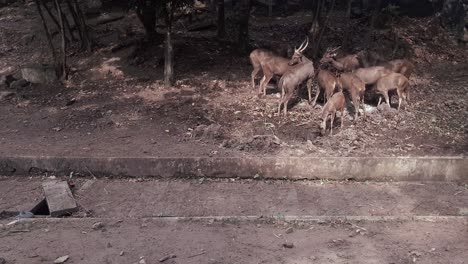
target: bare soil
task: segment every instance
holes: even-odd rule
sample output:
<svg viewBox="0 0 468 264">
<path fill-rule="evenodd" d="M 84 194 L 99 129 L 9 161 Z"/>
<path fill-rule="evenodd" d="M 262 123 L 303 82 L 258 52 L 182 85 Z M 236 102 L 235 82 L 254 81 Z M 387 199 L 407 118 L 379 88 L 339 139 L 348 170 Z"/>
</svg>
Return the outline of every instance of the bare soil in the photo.
<svg viewBox="0 0 468 264">
<path fill-rule="evenodd" d="M 175 87 L 165 88 L 162 84 L 162 45 L 142 47 L 136 44 L 113 53 L 109 48 L 125 41 L 142 38 L 143 31 L 134 14 L 130 13 L 122 20 L 93 27 L 93 33 L 100 46 L 91 53 L 79 52 L 75 46 L 70 51 L 71 79 L 62 84 L 48 85 L 33 84 L 14 90 L 0 87 L 0 91 L 10 91 L 15 94 L 0 101 L 0 154 L 9 155 L 139 156 L 276 155 L 366 156 L 429 155 L 465 155 L 468 151 L 468 137 L 467 133 L 468 107 L 466 96 L 468 89 L 468 69 L 466 48 L 455 45 L 433 18 L 415 19 L 404 18 L 393 25 L 393 30 L 378 31 L 372 39 L 372 45 L 385 54 L 391 54 L 393 33 L 398 34 L 403 50 L 397 49 L 397 56 L 406 56 L 416 62 L 417 70 L 411 81 L 411 102 L 403 111 L 375 108 L 376 100 L 368 100 L 370 112 L 367 119 L 353 122 L 350 115 L 345 115 L 345 125 L 332 136 L 320 136 L 318 126 L 319 107 L 313 108 L 302 99 L 296 100 L 288 117 L 279 117 L 275 114 L 279 95 L 273 82 L 266 98 L 259 98 L 249 84 L 251 67 L 247 55 L 238 55 L 230 41 L 216 39 L 214 31 L 186 32 L 183 25 L 178 24 L 175 36 L 176 82 Z M 18 77 L 20 67 L 25 64 L 50 61 L 40 21 L 32 4 L 11 6 L 0 9 L 0 75 L 14 74 Z M 253 16 L 251 28 L 253 43 L 260 45 L 273 40 L 285 43 L 300 43 L 308 27 L 310 18 L 301 13 L 271 20 Z M 347 21 L 339 11 L 331 19 L 332 23 L 323 40 L 324 46 L 338 46 Z M 350 43 L 356 48 L 364 46 L 362 39 L 366 26 L 357 24 Z M 121 11 L 109 10 L 110 14 L 121 14 Z"/>
<path fill-rule="evenodd" d="M 163 263 L 287 263 L 444 263 L 464 264 L 468 256 L 466 249 L 468 243 L 467 226 L 463 223 L 398 222 L 384 223 L 362 223 L 356 224 L 344 222 L 316 224 L 307 224 L 293 227 L 293 233 L 287 233 L 288 224 L 226 223 L 222 222 L 202 223 L 176 222 L 150 219 L 71 219 L 58 221 L 43 221 L 39 220 L 22 222 L 12 226 L 0 228 L 0 256 L 8 263 L 51 263 L 60 256 L 69 255 L 68 263 L 159 263 L 159 260 L 167 256 L 176 255 Z M 104 226 L 97 230 L 93 229 L 93 225 L 99 221 Z M 292 243 L 293 248 L 284 248 L 285 243 Z"/>
<path fill-rule="evenodd" d="M 203 179 L 191 180 L 103 179 L 98 180 L 81 178 L 74 178 L 70 182 L 73 186 L 73 192 L 81 211 L 73 216 L 80 217 L 126 218 L 162 217 L 182 216 L 187 217 L 235 216 L 275 216 L 282 215 L 305 216 L 468 216 L 468 187 L 451 183 L 409 183 L 405 182 L 395 183 L 316 181 L 299 181 L 295 182 L 260 180 L 240 180 L 236 179 L 220 180 Z M 44 196 L 41 185 L 42 180 L 50 180 L 46 177 L 22 178 L 6 178 L 0 178 L 0 211 L 15 212 L 32 209 Z"/>
<path fill-rule="evenodd" d="M 41 181 L 49 179 L 37 177 L 0 178 L 0 257 L 8 263 L 51 263 L 60 256 L 69 255 L 68 263 L 139 263 L 155 263 L 167 256 L 177 256 L 162 263 L 375 263 L 465 263 L 467 258 L 468 230 L 466 221 L 468 192 L 466 187 L 448 183 L 384 183 L 259 181 L 219 180 L 194 180 L 160 181 L 140 179 L 100 180 L 73 178 L 70 182 L 74 188 L 74 195 L 82 210 L 74 216 L 66 218 L 42 218 L 26 219 L 10 225 L 14 218 L 5 213 L 28 209 L 42 199 Z M 280 216 L 299 215 L 345 215 L 365 216 L 416 216 L 420 215 L 445 216 L 450 215 L 459 217 L 434 222 L 389 220 L 376 222 L 366 221 L 327 220 L 316 222 L 284 222 Z M 258 216 L 256 221 L 220 220 L 191 221 L 160 218 L 167 216 L 213 216 L 217 215 L 241 216 L 246 215 Z M 279 216 L 275 221 L 263 220 L 262 216 Z M 284 244 L 292 244 L 292 248 L 284 248 Z"/>
</svg>

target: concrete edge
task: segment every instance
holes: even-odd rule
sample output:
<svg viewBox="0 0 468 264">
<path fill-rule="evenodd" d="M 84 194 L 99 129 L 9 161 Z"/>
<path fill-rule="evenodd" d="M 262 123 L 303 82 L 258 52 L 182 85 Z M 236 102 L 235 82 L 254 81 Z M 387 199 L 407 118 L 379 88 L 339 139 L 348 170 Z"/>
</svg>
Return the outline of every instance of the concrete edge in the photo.
<svg viewBox="0 0 468 264">
<path fill-rule="evenodd" d="M 275 179 L 289 179 L 293 180 L 308 179 L 351 180 L 364 181 L 368 180 L 377 181 L 438 181 L 468 183 L 468 158 L 464 157 L 255 157 L 251 156 L 245 157 L 68 157 L 46 156 L 20 156 L 8 157 L 2 156 L 0 160 L 0 175 L 42 175 L 46 173 L 58 175 L 68 175 L 72 172 L 90 176 L 97 176 L 155 177 L 164 178 L 187 177 L 200 177 L 229 178 L 233 177 L 248 178 L 259 177 Z"/>
<path fill-rule="evenodd" d="M 80 221 L 101 222 L 124 221 L 128 220 L 133 221 L 137 220 L 146 221 L 179 222 L 198 222 L 202 223 L 225 222 L 241 222 L 264 223 L 276 223 L 280 222 L 295 223 L 314 223 L 318 224 L 343 222 L 344 223 L 349 222 L 353 223 L 364 222 L 376 223 L 383 222 L 413 222 L 456 223 L 461 223 L 468 224 L 468 216 L 410 216 L 406 215 L 396 216 L 301 216 L 288 215 L 284 216 L 211 216 L 189 217 L 177 216 L 165 217 L 119 218 L 58 218 L 44 217 L 24 219 L 21 219 L 17 222 L 67 222 Z"/>
</svg>

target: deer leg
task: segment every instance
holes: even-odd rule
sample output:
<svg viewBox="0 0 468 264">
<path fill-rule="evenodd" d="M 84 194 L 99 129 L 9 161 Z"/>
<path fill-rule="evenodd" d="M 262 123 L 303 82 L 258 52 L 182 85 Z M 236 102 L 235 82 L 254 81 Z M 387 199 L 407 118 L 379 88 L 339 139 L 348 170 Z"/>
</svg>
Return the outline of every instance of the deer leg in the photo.
<svg viewBox="0 0 468 264">
<path fill-rule="evenodd" d="M 316 104 L 316 102 L 319 96 L 320 92 L 320 86 L 317 85 L 316 94 L 314 100 L 312 104 L 312 106 L 315 106 Z"/>
<path fill-rule="evenodd" d="M 290 94 L 286 94 L 285 97 L 285 102 L 283 103 L 284 105 L 284 115 L 287 116 L 288 112 L 288 104 L 293 94 L 292 93 Z"/>
<path fill-rule="evenodd" d="M 251 75 L 252 87 L 254 90 L 255 88 L 255 79 L 260 69 L 260 67 L 258 66 L 255 67 L 255 65 Z"/>
<path fill-rule="evenodd" d="M 377 108 L 380 104 L 382 99 L 382 95 L 380 95 L 379 98 L 377 106 Z"/>
<path fill-rule="evenodd" d="M 336 112 L 334 111 L 332 111 L 330 115 L 330 135 L 334 134 L 332 133 L 333 131 L 334 120 Z"/>
<path fill-rule="evenodd" d="M 364 93 L 361 98 L 361 106 L 363 110 L 364 119 L 366 119 L 366 112 L 364 100 Z"/>
<path fill-rule="evenodd" d="M 343 126 L 344 116 L 344 109 L 345 108 L 341 109 L 341 114 L 340 118 L 341 116 L 341 121 L 340 128 L 344 127 Z"/>
<path fill-rule="evenodd" d="M 353 96 L 352 100 L 353 100 L 354 109 L 355 113 L 354 121 L 356 121 L 358 117 L 359 109 L 359 100 L 358 96 L 354 95 L 356 96 Z"/>
<path fill-rule="evenodd" d="M 308 79 L 307 82 L 308 98 L 308 102 L 310 103 L 312 101 L 311 94 L 312 87 L 313 83 L 312 79 Z"/>
<path fill-rule="evenodd" d="M 262 91 L 263 95 L 266 96 L 266 88 L 269 82 L 273 76 L 274 75 L 270 73 L 266 73 L 264 79 Z"/>
<path fill-rule="evenodd" d="M 402 92 L 398 89 L 397 88 L 398 102 L 398 106 L 397 111 L 401 110 L 400 109 L 401 104 L 402 100 Z"/>
<path fill-rule="evenodd" d="M 388 92 L 389 91 L 383 93 L 383 94 L 386 102 L 389 107 L 391 107 L 390 103 L 389 94 L 388 96 Z"/>
<path fill-rule="evenodd" d="M 259 87 L 257 92 L 259 96 L 260 96 L 260 95 L 262 92 L 263 83 L 264 83 L 266 76 L 263 76 L 261 80 L 260 79 Z"/>
</svg>

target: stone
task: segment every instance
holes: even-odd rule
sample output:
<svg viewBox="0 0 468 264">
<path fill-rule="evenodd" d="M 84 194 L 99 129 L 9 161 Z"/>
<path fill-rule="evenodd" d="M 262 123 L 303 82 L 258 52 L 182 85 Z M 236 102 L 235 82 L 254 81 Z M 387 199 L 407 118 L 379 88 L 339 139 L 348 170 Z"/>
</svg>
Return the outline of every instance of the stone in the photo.
<svg viewBox="0 0 468 264">
<path fill-rule="evenodd" d="M 63 256 L 62 256 L 56 259 L 53 263 L 56 264 L 61 264 L 66 262 L 69 258 L 69 256 L 67 255 Z"/>
<path fill-rule="evenodd" d="M 17 80 L 14 76 L 10 74 L 11 75 L 1 76 L 0 79 L 0 85 L 3 85 L 10 86 L 11 83 Z"/>
<path fill-rule="evenodd" d="M 282 246 L 285 248 L 293 248 L 294 246 L 294 244 L 290 242 L 286 242 L 285 244 L 284 242 Z"/>
<path fill-rule="evenodd" d="M 0 91 L 0 101 L 6 99 L 13 97 L 15 94 L 14 92 L 4 91 Z"/>
<path fill-rule="evenodd" d="M 31 64 L 33 65 L 24 66 L 21 70 L 22 78 L 29 82 L 34 83 L 38 83 L 43 84 L 52 83 L 58 80 L 57 74 L 54 66 L 53 65 L 41 64 Z"/>
<path fill-rule="evenodd" d="M 9 86 L 10 89 L 18 89 L 26 86 L 29 85 L 29 82 L 24 79 L 18 79 L 20 80 L 13 81 Z"/>
<path fill-rule="evenodd" d="M 92 227 L 95 231 L 96 230 L 103 228 L 104 226 L 102 222 L 96 222 L 98 223 L 94 223 Z"/>
<path fill-rule="evenodd" d="M 66 181 L 61 181 L 49 180 L 42 184 L 49 209 L 50 215 L 53 217 L 57 217 L 68 214 L 78 211 L 78 207 L 70 189 Z"/>
</svg>

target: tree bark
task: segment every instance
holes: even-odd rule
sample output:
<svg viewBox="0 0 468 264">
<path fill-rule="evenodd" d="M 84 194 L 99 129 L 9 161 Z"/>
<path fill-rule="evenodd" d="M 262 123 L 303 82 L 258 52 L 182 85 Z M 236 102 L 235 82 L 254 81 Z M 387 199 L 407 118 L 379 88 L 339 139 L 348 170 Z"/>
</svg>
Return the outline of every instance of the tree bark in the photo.
<svg viewBox="0 0 468 264">
<path fill-rule="evenodd" d="M 79 20 L 74 22 L 79 24 L 79 30 L 81 30 L 83 39 L 82 40 L 82 48 L 86 49 L 89 51 L 91 51 L 93 44 L 93 42 L 88 32 L 88 27 L 86 23 L 85 17 L 77 1 L 78 0 L 73 0 L 74 6 L 74 8 L 78 19 Z"/>
<path fill-rule="evenodd" d="M 49 30 L 43 14 L 39 0 L 35 0 L 36 5 L 37 9 L 42 21 L 45 32 L 49 46 L 51 50 L 52 55 L 54 60 L 54 64 L 57 65 L 58 60 L 57 55 L 54 48 Z"/>
<path fill-rule="evenodd" d="M 148 40 L 152 41 L 156 39 L 157 34 L 156 33 L 156 1 L 152 1 L 140 0 L 139 2 L 138 0 L 137 12 L 136 12 L 139 19 L 143 25 L 144 28 L 147 36 Z"/>
<path fill-rule="evenodd" d="M 347 50 L 349 45 L 349 37 L 351 33 L 351 14 L 352 0 L 348 0 L 347 6 L 347 10 L 346 14 L 348 21 L 345 33 L 344 34 L 342 45 L 344 50 Z"/>
<path fill-rule="evenodd" d="M 219 38 L 223 38 L 225 35 L 225 13 L 224 0 L 217 0 L 217 16 L 218 14 L 217 21 L 217 35 Z"/>
<path fill-rule="evenodd" d="M 61 78 L 62 80 L 66 80 L 68 76 L 67 64 L 66 55 L 66 39 L 65 34 L 64 19 L 60 4 L 58 0 L 55 0 L 56 10 L 57 8 L 59 20 L 61 33 L 62 57 L 62 62 L 61 60 L 62 66 L 62 71 Z"/>
<path fill-rule="evenodd" d="M 249 22 L 251 6 L 251 0 L 240 0 L 239 28 L 238 45 L 238 50 L 240 53 L 244 53 L 248 52 L 249 44 Z"/>
<path fill-rule="evenodd" d="M 165 59 L 164 70 L 164 86 L 168 87 L 172 86 L 174 82 L 174 58 L 173 54 L 172 33 L 172 24 L 174 16 L 174 8 L 169 2 L 166 6 L 166 33 L 166 38 L 164 48 L 164 55 Z"/>
</svg>

